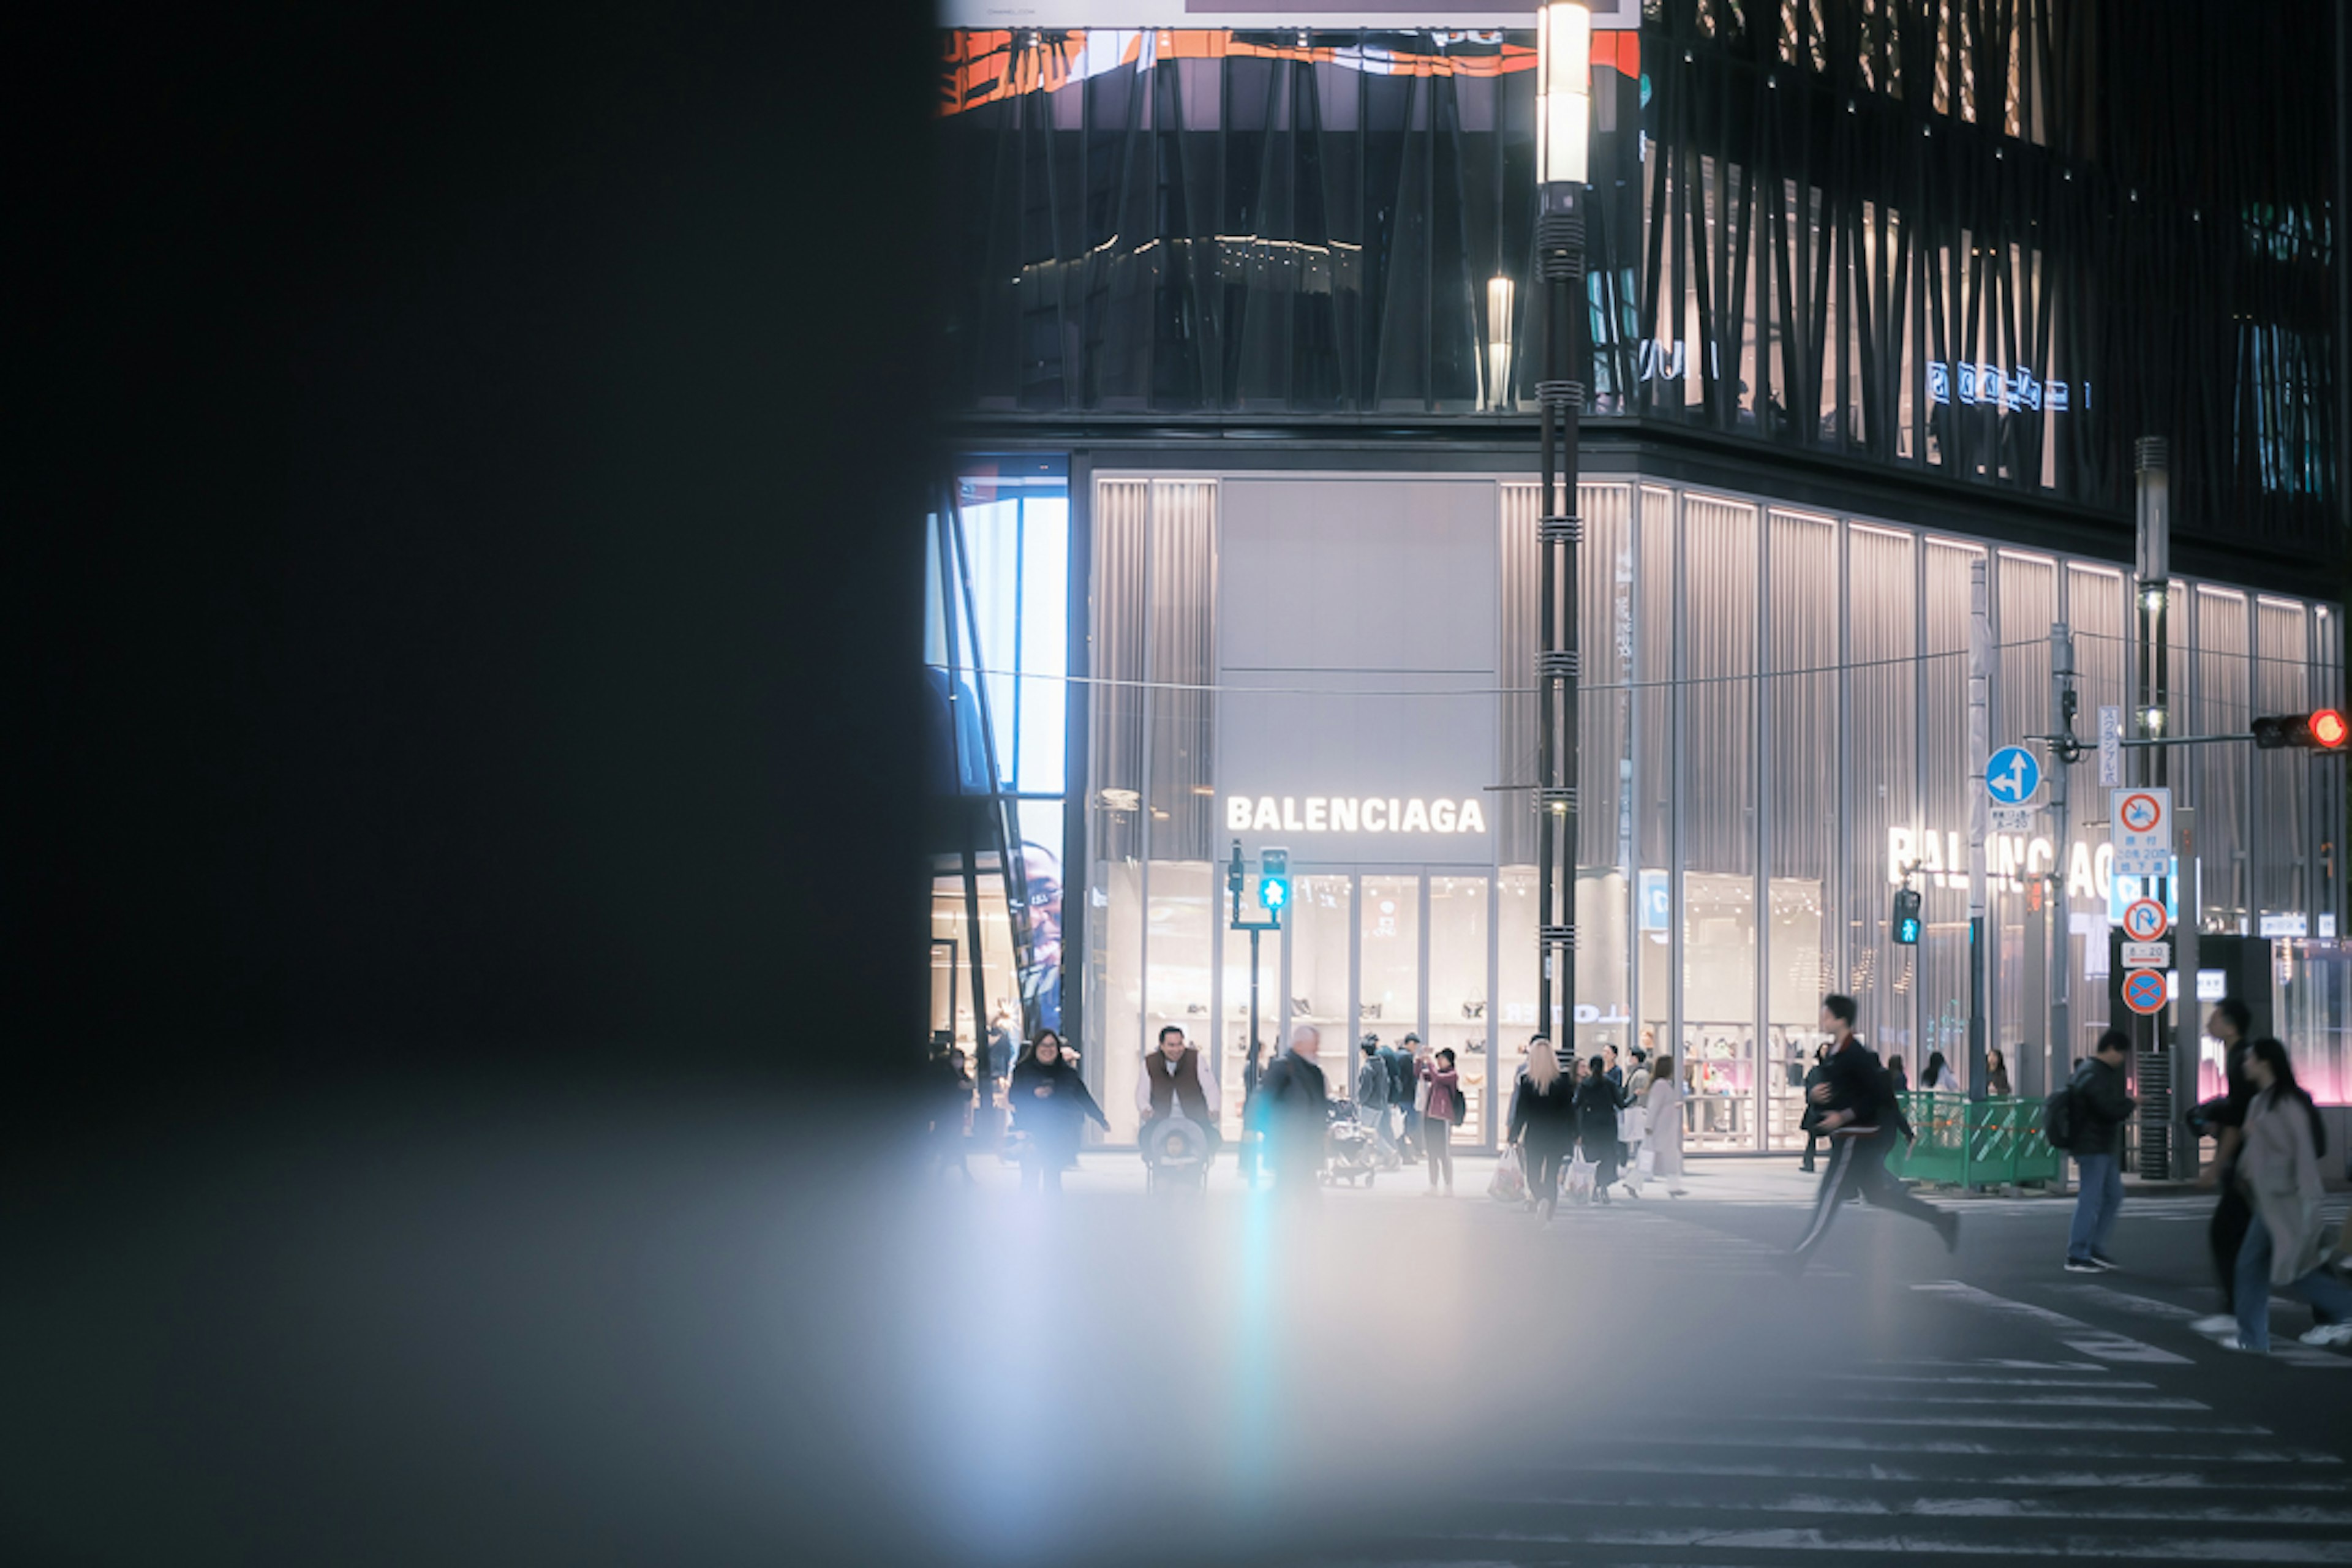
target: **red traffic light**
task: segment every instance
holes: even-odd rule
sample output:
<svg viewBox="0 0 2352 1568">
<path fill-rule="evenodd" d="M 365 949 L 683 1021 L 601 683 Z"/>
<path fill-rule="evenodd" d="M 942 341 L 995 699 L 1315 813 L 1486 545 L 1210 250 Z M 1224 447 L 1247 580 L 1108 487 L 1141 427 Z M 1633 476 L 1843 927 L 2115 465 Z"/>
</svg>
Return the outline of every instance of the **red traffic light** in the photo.
<svg viewBox="0 0 2352 1568">
<path fill-rule="evenodd" d="M 2313 713 L 2308 721 L 2309 733 L 2314 743 L 2320 749 L 2335 750 L 2342 748 L 2352 730 L 2343 714 L 2332 709 L 2323 709 Z"/>
</svg>

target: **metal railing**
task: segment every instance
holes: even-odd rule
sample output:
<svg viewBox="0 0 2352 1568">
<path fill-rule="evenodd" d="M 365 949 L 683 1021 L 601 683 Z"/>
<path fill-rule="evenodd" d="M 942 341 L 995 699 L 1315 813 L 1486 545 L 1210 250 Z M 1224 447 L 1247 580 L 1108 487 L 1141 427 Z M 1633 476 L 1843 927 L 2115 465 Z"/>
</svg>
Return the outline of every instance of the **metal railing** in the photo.
<svg viewBox="0 0 2352 1568">
<path fill-rule="evenodd" d="M 1897 1175 L 1911 1180 L 1948 1184 L 1965 1188 L 2060 1181 L 2065 1157 L 2048 1143 L 2041 1130 L 2042 1103 L 2015 1097 L 1971 1101 L 1964 1094 L 1930 1091 L 1899 1093 L 1897 1100 L 1917 1136 L 1889 1157 L 1888 1168 Z"/>
</svg>

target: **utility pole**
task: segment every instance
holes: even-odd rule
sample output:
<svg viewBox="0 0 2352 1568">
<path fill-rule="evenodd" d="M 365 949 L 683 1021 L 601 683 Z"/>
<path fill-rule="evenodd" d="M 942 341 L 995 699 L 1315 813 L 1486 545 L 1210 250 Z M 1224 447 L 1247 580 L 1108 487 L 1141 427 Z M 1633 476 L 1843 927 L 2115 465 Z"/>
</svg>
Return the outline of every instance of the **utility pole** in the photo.
<svg viewBox="0 0 2352 1568">
<path fill-rule="evenodd" d="M 2071 1060 L 2072 1047 L 2070 936 L 2072 903 L 2067 892 L 2071 837 L 2069 773 L 2081 750 L 2073 741 L 2073 722 L 2076 710 L 2074 646 L 2070 626 L 2061 621 L 2051 626 L 2051 713 L 2053 737 L 2050 806 L 2053 858 L 2044 904 L 2048 923 L 2048 1029 L 2036 1074 L 2020 1063 L 2020 1087 L 2028 1100 L 2037 1100 L 2050 1092 L 2053 1067 Z"/>
<path fill-rule="evenodd" d="M 1982 1099 L 1987 1070 L 1987 993 L 1985 940 L 1988 869 L 1987 843 L 1990 802 L 1987 785 L 1989 753 L 1989 697 L 1992 644 L 1989 615 L 1988 563 L 1980 553 L 1971 563 L 1969 654 L 1968 687 L 1969 801 L 1969 805 L 1968 1082 L 1972 1099 Z"/>
<path fill-rule="evenodd" d="M 1538 1026 L 1575 1056 L 1580 717 L 1579 559 L 1583 526 L 1579 509 L 1580 423 L 1585 395 L 1580 349 L 1584 310 L 1585 222 L 1583 205 L 1590 124 L 1590 8 L 1579 0 L 1550 0 L 1538 13 L 1536 249 L 1545 296 L 1542 378 L 1538 383 L 1540 473 L 1538 685 Z"/>
</svg>

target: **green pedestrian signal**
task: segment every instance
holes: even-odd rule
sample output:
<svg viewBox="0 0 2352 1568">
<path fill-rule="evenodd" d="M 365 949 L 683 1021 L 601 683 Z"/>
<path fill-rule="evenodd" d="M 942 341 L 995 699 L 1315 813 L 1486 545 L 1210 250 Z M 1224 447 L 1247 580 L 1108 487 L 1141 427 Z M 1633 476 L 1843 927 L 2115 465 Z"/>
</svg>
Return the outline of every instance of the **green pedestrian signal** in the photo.
<svg viewBox="0 0 2352 1568">
<path fill-rule="evenodd" d="M 1260 851 L 1259 901 L 1265 910 L 1278 913 L 1288 906 L 1290 891 L 1287 848 L 1266 848 Z"/>
</svg>

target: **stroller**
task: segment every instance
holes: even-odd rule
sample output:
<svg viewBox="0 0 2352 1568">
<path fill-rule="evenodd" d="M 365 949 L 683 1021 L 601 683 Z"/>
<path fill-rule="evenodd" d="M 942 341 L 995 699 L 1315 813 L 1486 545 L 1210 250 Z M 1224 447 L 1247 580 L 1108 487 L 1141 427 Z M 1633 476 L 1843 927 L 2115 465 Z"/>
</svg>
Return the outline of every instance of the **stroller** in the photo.
<svg viewBox="0 0 2352 1568">
<path fill-rule="evenodd" d="M 1328 1107 L 1322 1179 L 1327 1185 L 1344 1182 L 1353 1186 L 1360 1178 L 1366 1188 L 1371 1186 L 1381 1165 L 1380 1147 L 1371 1130 L 1355 1119 L 1353 1102 L 1339 1100 Z"/>
<path fill-rule="evenodd" d="M 1140 1140 L 1140 1151 L 1147 1166 L 1147 1191 L 1155 1193 L 1164 1189 L 1202 1192 L 1213 1151 L 1205 1131 L 1198 1123 L 1180 1115 L 1165 1117 L 1144 1128 Z"/>
</svg>

